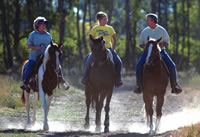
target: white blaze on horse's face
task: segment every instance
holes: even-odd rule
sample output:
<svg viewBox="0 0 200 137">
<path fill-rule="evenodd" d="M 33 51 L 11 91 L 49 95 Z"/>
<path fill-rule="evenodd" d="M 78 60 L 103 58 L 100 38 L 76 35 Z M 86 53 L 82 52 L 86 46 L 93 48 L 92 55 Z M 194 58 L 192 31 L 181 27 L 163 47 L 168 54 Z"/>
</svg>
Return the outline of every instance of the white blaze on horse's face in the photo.
<svg viewBox="0 0 200 137">
<path fill-rule="evenodd" d="M 59 67 L 60 63 L 59 58 L 59 53 L 60 52 L 56 51 L 56 71 L 59 71 Z"/>
<path fill-rule="evenodd" d="M 48 51 L 50 47 L 50 46 L 49 44 L 45 51 L 44 56 L 43 62 L 44 66 L 44 70 L 46 70 L 46 66 L 47 62 L 49 59 L 49 55 Z"/>
<path fill-rule="evenodd" d="M 148 48 L 148 52 L 146 60 L 146 64 L 148 64 L 150 56 L 151 56 L 153 45 L 151 42 Z"/>
</svg>

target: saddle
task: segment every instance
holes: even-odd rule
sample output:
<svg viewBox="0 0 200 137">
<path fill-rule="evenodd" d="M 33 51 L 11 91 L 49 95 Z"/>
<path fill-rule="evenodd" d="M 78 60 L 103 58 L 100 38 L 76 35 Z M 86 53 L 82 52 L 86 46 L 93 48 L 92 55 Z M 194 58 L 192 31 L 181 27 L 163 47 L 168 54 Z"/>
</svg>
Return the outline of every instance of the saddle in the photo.
<svg viewBox="0 0 200 137">
<path fill-rule="evenodd" d="M 37 76 L 39 68 L 43 61 L 44 55 L 39 55 L 41 56 L 38 56 L 36 60 L 36 64 L 34 66 L 33 70 L 30 75 L 29 84 L 28 83 L 29 87 L 27 87 L 33 89 L 33 91 L 38 91 L 38 80 L 37 82 L 38 78 L 38 74 Z M 23 76 L 25 76 L 25 73 L 28 66 L 28 63 L 26 63 L 24 67 Z"/>
</svg>

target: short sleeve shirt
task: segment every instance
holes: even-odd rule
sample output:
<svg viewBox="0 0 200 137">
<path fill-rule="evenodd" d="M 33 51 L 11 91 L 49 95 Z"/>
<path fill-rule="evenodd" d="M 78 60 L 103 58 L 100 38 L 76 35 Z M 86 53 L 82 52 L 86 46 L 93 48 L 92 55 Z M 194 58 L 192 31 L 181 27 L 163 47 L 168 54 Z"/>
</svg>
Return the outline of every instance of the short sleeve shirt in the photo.
<svg viewBox="0 0 200 137">
<path fill-rule="evenodd" d="M 103 26 L 97 25 L 93 27 L 90 33 L 93 37 L 98 37 L 102 36 L 104 38 L 105 42 L 105 47 L 108 48 L 112 48 L 112 36 L 116 33 L 112 26 L 108 25 Z"/>
<path fill-rule="evenodd" d="M 52 40 L 50 33 L 46 32 L 45 32 L 41 34 L 40 34 L 38 30 L 33 30 L 35 31 L 31 32 L 28 38 L 27 42 L 27 46 L 31 45 L 32 46 L 40 46 L 40 50 L 35 50 L 31 49 L 29 59 L 35 61 L 36 61 L 37 57 L 42 54 L 43 54 L 45 50 Z"/>
<path fill-rule="evenodd" d="M 170 44 L 169 36 L 166 30 L 161 26 L 157 24 L 156 28 L 152 29 L 150 27 L 146 27 L 142 32 L 139 38 L 139 45 L 143 45 L 144 43 L 144 46 L 147 42 L 148 35 L 150 38 L 156 39 L 159 39 L 161 36 L 162 38 L 160 42 L 164 42 L 168 43 L 169 46 Z"/>
</svg>

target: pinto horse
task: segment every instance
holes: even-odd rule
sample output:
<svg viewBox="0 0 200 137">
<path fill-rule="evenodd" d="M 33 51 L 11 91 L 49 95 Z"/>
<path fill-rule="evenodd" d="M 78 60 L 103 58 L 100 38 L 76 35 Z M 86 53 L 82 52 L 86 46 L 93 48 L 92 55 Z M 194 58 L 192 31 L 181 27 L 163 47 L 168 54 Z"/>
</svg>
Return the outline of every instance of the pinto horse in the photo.
<svg viewBox="0 0 200 137">
<path fill-rule="evenodd" d="M 153 112 L 153 100 L 154 96 L 157 97 L 156 111 L 157 115 L 156 120 L 155 131 L 156 133 L 159 127 L 160 121 L 162 114 L 162 108 L 164 101 L 164 97 L 168 83 L 169 79 L 168 72 L 164 63 L 161 57 L 160 52 L 161 50 L 158 44 L 159 42 L 162 38 L 158 39 L 159 40 L 151 39 L 148 36 L 148 41 L 145 47 L 145 51 L 147 56 L 145 65 L 144 65 L 142 81 L 143 81 L 143 98 L 145 105 L 146 114 L 147 118 L 147 125 L 150 129 L 149 134 L 153 133 L 153 118 L 152 120 Z"/>
<path fill-rule="evenodd" d="M 62 53 L 61 49 L 62 45 L 62 43 L 58 45 L 52 42 L 51 42 L 46 49 L 44 55 L 42 62 L 39 66 L 38 73 L 36 78 L 37 84 L 34 83 L 31 79 L 27 90 L 23 90 L 21 96 L 22 103 L 26 105 L 25 106 L 27 111 L 27 125 L 28 127 L 31 123 L 29 112 L 30 110 L 29 98 L 31 88 L 34 92 L 35 90 L 35 97 L 33 105 L 33 119 L 32 123 L 33 125 L 36 119 L 35 113 L 36 115 L 36 105 L 38 101 L 39 97 L 39 94 L 42 101 L 43 108 L 44 112 L 44 115 L 43 130 L 47 130 L 49 129 L 47 116 L 49 111 L 51 101 L 54 94 L 59 81 L 58 80 L 58 74 L 60 65 L 60 61 Z M 22 67 L 22 79 L 24 74 L 26 63 L 27 65 L 27 61 L 25 61 Z M 45 97 L 46 93 L 48 97 L 47 102 L 45 98 Z"/>
<path fill-rule="evenodd" d="M 85 123 L 84 128 L 88 129 L 90 125 L 89 120 L 89 114 L 90 104 L 96 105 L 96 121 L 95 119 L 96 127 L 96 131 L 99 132 L 101 131 L 101 113 L 104 102 L 105 97 L 106 98 L 105 113 L 105 117 L 104 126 L 105 124 L 104 132 L 109 132 L 109 117 L 110 103 L 112 95 L 114 84 L 114 80 L 116 75 L 115 72 L 112 54 L 105 46 L 105 42 L 102 37 L 94 38 L 90 35 L 91 45 L 92 50 L 93 60 L 90 66 L 89 78 L 89 82 L 86 84 L 85 89 L 87 111 L 85 119 Z"/>
</svg>

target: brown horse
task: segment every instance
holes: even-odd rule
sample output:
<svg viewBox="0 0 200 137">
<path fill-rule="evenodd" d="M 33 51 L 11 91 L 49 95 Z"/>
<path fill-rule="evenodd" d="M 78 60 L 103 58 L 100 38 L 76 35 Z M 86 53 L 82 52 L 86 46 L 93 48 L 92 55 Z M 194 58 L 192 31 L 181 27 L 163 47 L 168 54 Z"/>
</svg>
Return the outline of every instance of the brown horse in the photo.
<svg viewBox="0 0 200 137">
<path fill-rule="evenodd" d="M 85 128 L 89 128 L 90 124 L 89 123 L 89 114 L 90 104 L 92 103 L 96 105 L 96 121 L 95 119 L 96 127 L 96 131 L 99 132 L 101 131 L 101 113 L 103 106 L 104 99 L 106 98 L 105 113 L 105 117 L 104 126 L 105 124 L 104 132 L 109 132 L 109 117 L 110 103 L 114 86 L 115 72 L 112 54 L 109 50 L 105 48 L 105 42 L 102 37 L 94 38 L 90 35 L 91 44 L 92 50 L 93 61 L 90 67 L 89 77 L 89 81 L 87 85 L 85 87 L 85 91 L 86 101 L 87 111 L 85 119 Z"/>
<path fill-rule="evenodd" d="M 55 90 L 58 84 L 58 73 L 60 65 L 60 61 L 62 53 L 61 49 L 62 45 L 62 43 L 58 45 L 52 42 L 51 42 L 47 48 L 46 48 L 43 59 L 41 64 L 39 64 L 39 68 L 37 76 L 33 78 L 35 78 L 37 83 L 34 82 L 34 80 L 30 80 L 30 82 L 27 90 L 23 90 L 22 93 L 21 97 L 22 103 L 24 103 L 26 107 L 27 113 L 27 123 L 28 127 L 31 123 L 30 116 L 29 117 L 30 106 L 29 102 L 30 90 L 32 89 L 36 94 L 35 99 L 33 105 L 33 125 L 36 119 L 35 117 L 36 109 L 36 105 L 38 101 L 39 95 L 42 100 L 43 107 L 44 111 L 44 123 L 43 128 L 44 130 L 48 130 L 49 129 L 47 117 L 49 110 L 51 101 L 53 96 L 55 92 Z M 22 67 L 22 79 L 25 70 L 27 61 L 26 60 Z M 45 97 L 46 93 L 48 96 L 48 98 L 47 103 Z M 38 91 L 39 89 L 39 93 Z"/>
<path fill-rule="evenodd" d="M 162 108 L 164 101 L 164 97 L 168 83 L 169 77 L 168 78 L 168 73 L 164 63 L 161 57 L 160 52 L 161 50 L 158 44 L 159 42 L 162 38 L 161 38 L 157 40 L 151 39 L 150 40 L 148 36 L 148 41 L 145 47 L 145 51 L 147 56 L 145 65 L 144 65 L 142 81 L 143 81 L 143 98 L 145 105 L 146 114 L 147 118 L 147 127 L 148 125 L 150 129 L 150 133 L 153 133 L 153 118 L 152 120 L 153 112 L 153 98 L 156 97 L 157 97 L 156 111 L 157 115 L 156 123 L 155 128 L 155 132 L 158 130 L 160 121 L 162 114 Z"/>
</svg>

